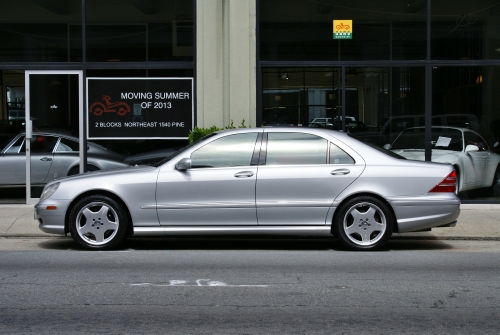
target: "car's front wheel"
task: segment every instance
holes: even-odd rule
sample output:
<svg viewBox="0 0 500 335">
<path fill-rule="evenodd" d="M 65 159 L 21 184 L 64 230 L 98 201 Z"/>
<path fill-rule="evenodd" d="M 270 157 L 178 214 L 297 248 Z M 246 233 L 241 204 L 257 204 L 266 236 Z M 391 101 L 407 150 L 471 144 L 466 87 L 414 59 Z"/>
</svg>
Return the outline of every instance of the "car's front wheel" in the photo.
<svg viewBox="0 0 500 335">
<path fill-rule="evenodd" d="M 114 199 L 105 195 L 91 195 L 83 198 L 76 203 L 72 208 L 69 217 L 69 230 L 73 239 L 80 245 L 85 248 L 91 250 L 100 250 L 113 249 L 123 242 L 127 235 L 128 221 L 128 216 L 122 205 Z"/>
<path fill-rule="evenodd" d="M 352 250 L 366 251 L 379 249 L 385 245 L 392 234 L 394 222 L 392 212 L 386 203 L 372 196 L 360 196 L 349 200 L 338 208 L 338 212 L 333 225 L 334 235 L 338 237 L 341 243 L 346 247 Z"/>
</svg>

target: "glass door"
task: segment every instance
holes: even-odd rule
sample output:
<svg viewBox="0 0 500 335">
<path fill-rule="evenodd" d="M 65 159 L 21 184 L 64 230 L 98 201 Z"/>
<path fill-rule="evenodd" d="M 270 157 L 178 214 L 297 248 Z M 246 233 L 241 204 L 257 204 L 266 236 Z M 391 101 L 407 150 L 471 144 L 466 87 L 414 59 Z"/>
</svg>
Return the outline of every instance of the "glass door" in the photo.
<svg viewBox="0 0 500 335">
<path fill-rule="evenodd" d="M 32 204 L 36 203 L 45 184 L 55 179 L 66 176 L 71 171 L 82 171 L 83 166 L 81 145 L 83 110 L 83 78 L 82 71 L 25 71 L 26 94 L 26 128 L 24 144 L 26 155 L 26 204 Z"/>
</svg>

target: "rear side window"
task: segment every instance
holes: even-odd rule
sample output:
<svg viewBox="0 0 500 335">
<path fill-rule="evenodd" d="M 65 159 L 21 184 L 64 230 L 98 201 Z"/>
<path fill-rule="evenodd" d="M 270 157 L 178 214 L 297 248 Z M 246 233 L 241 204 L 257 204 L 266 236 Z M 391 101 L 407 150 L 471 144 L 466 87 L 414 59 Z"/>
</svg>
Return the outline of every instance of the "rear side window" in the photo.
<svg viewBox="0 0 500 335">
<path fill-rule="evenodd" d="M 341 149 L 334 144 L 330 142 L 330 164 L 353 164 L 355 163 L 353 158 Z"/>
<path fill-rule="evenodd" d="M 322 164 L 327 164 L 327 157 L 328 141 L 320 137 L 314 135 L 299 133 L 268 133 L 267 150 L 266 165 L 273 165 L 277 164 L 282 165 L 299 165 Z"/>
<path fill-rule="evenodd" d="M 79 150 L 79 143 L 75 141 L 69 139 L 63 138 L 62 137 L 56 149 L 56 152 L 78 152 Z"/>
</svg>

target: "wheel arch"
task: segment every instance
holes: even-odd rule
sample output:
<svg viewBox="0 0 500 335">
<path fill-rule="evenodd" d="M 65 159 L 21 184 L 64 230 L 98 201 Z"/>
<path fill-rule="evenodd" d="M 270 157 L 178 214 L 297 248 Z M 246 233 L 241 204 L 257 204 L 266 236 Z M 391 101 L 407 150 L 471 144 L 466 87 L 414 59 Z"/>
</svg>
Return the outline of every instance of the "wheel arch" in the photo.
<svg viewBox="0 0 500 335">
<path fill-rule="evenodd" d="M 133 224 L 131 215 L 128 207 L 123 200 L 123 199 L 114 193 L 106 190 L 91 190 L 81 194 L 74 199 L 70 204 L 65 214 L 65 221 L 64 230 L 65 234 L 69 233 L 69 217 L 70 213 L 77 202 L 84 198 L 88 196 L 95 195 L 102 195 L 107 196 L 118 202 L 124 209 L 127 215 L 128 220 L 129 224 L 128 229 L 128 236 L 133 235 Z"/>
<path fill-rule="evenodd" d="M 89 163 L 91 164 L 87 164 L 87 171 L 95 171 L 102 170 L 100 167 L 95 164 Z M 76 169 L 78 172 L 75 174 L 79 174 L 79 166 L 80 165 L 76 164 L 72 166 L 68 169 L 67 175 L 70 176 L 72 171 L 72 170 Z"/>
<path fill-rule="evenodd" d="M 381 201 L 385 203 L 388 207 L 391 213 L 390 213 L 394 221 L 393 232 L 398 233 L 399 229 L 397 219 L 393 208 L 389 202 L 383 197 L 377 194 L 368 192 L 361 192 L 363 193 L 359 193 L 353 194 L 343 199 L 338 205 L 332 218 L 331 227 L 331 232 L 333 235 L 333 229 L 335 221 L 338 217 L 339 213 L 338 209 L 342 206 L 347 202 L 356 197 L 364 196 L 368 196 L 376 198 Z"/>
</svg>

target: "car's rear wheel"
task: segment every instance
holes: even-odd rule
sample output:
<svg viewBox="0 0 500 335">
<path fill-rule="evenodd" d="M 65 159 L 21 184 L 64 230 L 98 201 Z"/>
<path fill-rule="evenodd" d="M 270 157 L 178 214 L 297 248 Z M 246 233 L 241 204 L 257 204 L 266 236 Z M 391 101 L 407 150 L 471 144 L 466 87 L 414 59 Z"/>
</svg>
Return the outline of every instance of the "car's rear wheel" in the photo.
<svg viewBox="0 0 500 335">
<path fill-rule="evenodd" d="M 104 195 L 90 195 L 79 200 L 72 208 L 69 217 L 69 228 L 71 235 L 76 242 L 83 247 L 90 250 L 102 250 L 111 249 L 117 247 L 127 237 L 128 216 L 122 205 L 114 199 Z"/>
<path fill-rule="evenodd" d="M 346 247 L 352 250 L 374 250 L 379 249 L 385 245 L 392 234 L 394 222 L 392 212 L 386 203 L 372 196 L 360 196 L 349 200 L 339 208 L 333 225 L 334 235 L 338 237 L 341 243 Z"/>
</svg>

